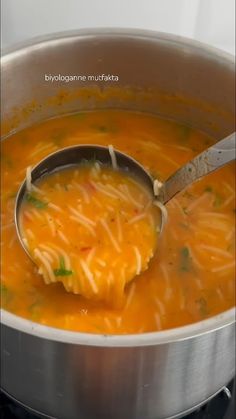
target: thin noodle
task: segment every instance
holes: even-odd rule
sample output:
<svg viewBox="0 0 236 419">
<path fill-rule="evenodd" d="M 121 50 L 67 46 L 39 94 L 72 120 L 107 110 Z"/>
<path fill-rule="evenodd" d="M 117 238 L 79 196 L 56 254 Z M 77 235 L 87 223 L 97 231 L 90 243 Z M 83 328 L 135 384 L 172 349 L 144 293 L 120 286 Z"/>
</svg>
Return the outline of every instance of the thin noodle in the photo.
<svg viewBox="0 0 236 419">
<path fill-rule="evenodd" d="M 141 261 L 141 255 L 137 247 L 138 246 L 133 246 L 135 254 L 136 260 L 136 275 L 139 275 L 141 271 L 142 266 Z"/>
<path fill-rule="evenodd" d="M 87 257 L 86 262 L 88 265 L 89 266 L 91 262 L 93 257 L 94 257 L 96 251 L 96 247 L 93 247 L 92 251 L 91 249 Z"/>
<path fill-rule="evenodd" d="M 63 210 L 58 206 L 52 203 L 49 203 L 48 206 L 49 207 L 59 212 L 63 212 Z"/>
<path fill-rule="evenodd" d="M 11 240 L 9 242 L 8 248 L 12 248 L 13 245 L 17 238 L 16 236 L 13 236 Z"/>
<path fill-rule="evenodd" d="M 164 204 L 163 204 L 159 201 L 156 200 L 152 203 L 155 203 L 153 204 L 160 208 L 162 215 L 163 219 L 163 223 L 164 225 L 167 221 L 168 217 L 168 213 L 166 208 Z"/>
<path fill-rule="evenodd" d="M 233 268 L 235 268 L 235 261 L 232 262 L 219 267 L 211 269 L 211 272 L 215 273 L 223 271 L 229 270 Z"/>
<path fill-rule="evenodd" d="M 142 207 L 143 209 L 143 205 L 135 200 L 132 196 L 127 185 L 121 185 L 120 189 L 122 189 L 124 193 L 125 191 L 127 196 L 127 197 L 131 202 L 132 203 L 136 206 L 141 209 Z"/>
<path fill-rule="evenodd" d="M 80 185 L 77 183 L 73 181 L 73 185 L 77 187 L 76 188 L 82 193 L 84 199 L 87 204 L 90 203 L 90 199 L 89 195 L 85 189 L 85 188 Z"/>
<path fill-rule="evenodd" d="M 155 196 L 159 196 L 160 194 L 161 188 L 162 190 L 163 183 L 156 179 L 155 179 L 153 183 L 153 191 Z"/>
<path fill-rule="evenodd" d="M 114 149 L 112 145 L 109 145 L 108 148 L 110 155 L 113 169 L 116 170 L 118 169 L 117 161 L 115 151 L 114 153 Z"/>
<path fill-rule="evenodd" d="M 87 223 L 91 226 L 96 226 L 96 223 L 76 210 L 76 209 L 70 206 L 68 206 L 71 212 L 83 221 Z"/>
<path fill-rule="evenodd" d="M 72 269 L 71 268 L 71 264 L 70 259 L 67 253 L 60 247 L 53 244 L 51 244 L 52 247 L 60 253 L 61 253 L 61 254 L 64 258 L 65 264 L 65 268 L 68 270 Z"/>
<path fill-rule="evenodd" d="M 154 299 L 155 303 L 157 306 L 161 315 L 165 315 L 165 307 L 163 303 L 162 303 L 158 297 L 155 297 Z"/>
<path fill-rule="evenodd" d="M 41 190 L 33 184 L 31 182 L 31 189 L 36 192 L 42 195 L 46 194 L 44 192 L 44 191 Z"/>
<path fill-rule="evenodd" d="M 61 239 L 65 244 L 69 245 L 71 243 L 69 241 L 62 231 L 58 230 L 58 234 Z"/>
<path fill-rule="evenodd" d="M 209 200 L 209 195 L 208 193 L 204 193 L 204 194 L 197 199 L 196 199 L 187 207 L 186 212 L 190 212 L 201 204 L 206 200 Z"/>
<path fill-rule="evenodd" d="M 44 251 L 42 253 L 49 262 L 49 263 L 53 263 L 53 258 L 52 257 L 48 252 Z"/>
<path fill-rule="evenodd" d="M 89 282 L 94 293 L 97 294 L 98 292 L 98 288 L 96 282 L 95 283 L 93 275 L 85 261 L 84 262 L 81 258 L 80 263 L 82 268 Z"/>
<path fill-rule="evenodd" d="M 99 183 L 94 183 L 96 182 L 91 181 L 91 183 L 95 189 L 111 198 L 116 199 L 118 199 L 118 196 L 113 194 L 114 193 L 111 193 L 103 186 Z"/>
<path fill-rule="evenodd" d="M 56 233 L 56 229 L 55 224 L 52 218 L 47 214 L 46 213 L 46 218 L 50 229 L 53 237 L 55 237 Z"/>
<path fill-rule="evenodd" d="M 34 252 L 35 256 L 41 261 L 45 268 L 52 283 L 56 281 L 56 279 L 54 275 L 53 271 L 48 261 L 41 253 L 38 249 L 35 249 Z M 44 278 L 45 280 L 45 277 Z"/>
<path fill-rule="evenodd" d="M 162 325 L 161 320 L 159 313 L 155 313 L 155 314 L 154 316 L 157 330 L 161 330 L 162 329 Z"/>
<path fill-rule="evenodd" d="M 117 251 L 117 252 L 121 252 L 121 249 L 118 243 L 112 233 L 109 227 L 104 219 L 101 219 L 100 221 L 102 225 L 107 233 L 114 247 Z"/>
<path fill-rule="evenodd" d="M 40 244 L 39 247 L 47 251 L 52 254 L 58 263 L 59 260 L 59 256 L 51 247 L 44 244 Z"/>
<path fill-rule="evenodd" d="M 26 190 L 30 192 L 32 188 L 31 179 L 32 181 L 31 172 L 31 166 L 29 166 L 28 168 L 27 166 L 26 173 Z"/>
<path fill-rule="evenodd" d="M 142 220 L 142 219 L 146 218 L 147 214 L 145 213 L 138 215 L 132 218 L 128 221 L 128 224 L 132 224 L 137 222 L 138 221 Z"/>
<path fill-rule="evenodd" d="M 91 234 L 92 235 L 95 237 L 96 235 L 94 229 L 88 224 L 82 220 L 78 217 L 71 215 L 73 216 L 68 217 L 71 219 L 78 222 L 78 223 L 86 228 Z"/>
<path fill-rule="evenodd" d="M 40 214 L 38 210 L 34 209 L 33 210 L 32 208 L 31 213 L 35 214 L 33 215 L 40 220 L 44 220 L 44 217 L 41 213 Z"/>
<path fill-rule="evenodd" d="M 31 229 L 26 229 L 26 232 L 29 238 L 33 240 L 35 239 L 35 236 Z"/>
<path fill-rule="evenodd" d="M 108 184 L 106 185 L 107 189 L 108 189 L 116 195 L 117 195 L 117 197 L 122 199 L 127 202 L 129 202 L 129 200 L 127 196 L 123 193 L 117 189 L 115 189 L 112 185 Z"/>
<path fill-rule="evenodd" d="M 216 254 L 217 255 L 221 255 L 223 257 L 230 258 L 231 260 L 232 256 L 229 252 L 222 249 L 216 248 L 218 247 L 209 246 L 204 244 L 200 244 L 198 247 L 198 249 L 202 249 Z"/>
<path fill-rule="evenodd" d="M 120 217 L 119 213 L 117 213 L 116 220 L 117 227 L 118 239 L 119 242 L 122 242 L 123 238 L 123 234 L 122 230 Z"/>
<path fill-rule="evenodd" d="M 130 288 L 127 296 L 126 303 L 124 309 L 124 310 L 128 310 L 127 309 L 131 304 L 134 297 L 135 292 L 136 288 L 136 284 L 133 282 L 130 286 Z"/>
</svg>

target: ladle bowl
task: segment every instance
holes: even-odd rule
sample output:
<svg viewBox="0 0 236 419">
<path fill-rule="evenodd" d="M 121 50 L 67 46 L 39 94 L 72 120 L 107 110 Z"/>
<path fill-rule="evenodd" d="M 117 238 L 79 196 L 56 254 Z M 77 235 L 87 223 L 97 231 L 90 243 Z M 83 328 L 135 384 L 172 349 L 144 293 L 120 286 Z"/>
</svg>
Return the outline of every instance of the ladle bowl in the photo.
<svg viewBox="0 0 236 419">
<path fill-rule="evenodd" d="M 82 164 L 87 162 L 96 161 L 105 166 L 112 166 L 111 152 L 109 147 L 96 145 L 77 145 L 75 146 L 67 147 L 53 153 L 40 161 L 31 171 L 31 182 L 33 184 L 41 178 L 69 167 L 77 167 Z M 137 161 L 126 154 L 113 149 L 118 169 L 133 176 L 136 180 L 142 184 L 153 194 L 153 179 L 146 169 Z M 17 234 L 20 242 L 27 255 L 34 261 L 22 236 L 20 224 L 20 209 L 27 192 L 27 183 L 25 178 L 20 187 L 16 198 L 15 211 L 15 222 Z M 162 229 L 163 221 L 161 217 L 160 231 Z"/>
</svg>

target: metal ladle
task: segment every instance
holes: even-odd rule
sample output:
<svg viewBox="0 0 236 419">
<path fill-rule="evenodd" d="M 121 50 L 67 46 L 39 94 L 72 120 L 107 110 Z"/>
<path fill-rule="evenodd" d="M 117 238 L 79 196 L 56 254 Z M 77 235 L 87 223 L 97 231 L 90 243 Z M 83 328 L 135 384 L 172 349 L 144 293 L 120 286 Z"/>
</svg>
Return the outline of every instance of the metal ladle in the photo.
<svg viewBox="0 0 236 419">
<path fill-rule="evenodd" d="M 118 168 L 133 175 L 136 179 L 146 186 L 149 191 L 163 204 L 165 204 L 170 200 L 178 193 L 197 180 L 229 163 L 235 159 L 235 132 L 224 139 L 218 142 L 201 153 L 194 158 L 175 172 L 160 186 L 158 196 L 154 195 L 154 180 L 141 164 L 127 155 L 116 150 L 114 150 Z M 108 147 L 96 145 L 78 145 L 76 146 L 68 147 L 51 154 L 36 165 L 31 172 L 31 179 L 32 183 L 44 176 L 69 166 L 76 166 L 85 161 L 97 161 L 106 165 L 111 165 L 111 155 Z M 25 196 L 26 192 L 26 178 L 20 188 L 16 197 L 15 212 L 15 223 L 18 237 L 22 246 L 30 258 L 32 258 L 22 238 L 20 227 L 20 207 Z M 163 218 L 162 216 L 160 229 L 162 232 L 163 222 Z"/>
</svg>

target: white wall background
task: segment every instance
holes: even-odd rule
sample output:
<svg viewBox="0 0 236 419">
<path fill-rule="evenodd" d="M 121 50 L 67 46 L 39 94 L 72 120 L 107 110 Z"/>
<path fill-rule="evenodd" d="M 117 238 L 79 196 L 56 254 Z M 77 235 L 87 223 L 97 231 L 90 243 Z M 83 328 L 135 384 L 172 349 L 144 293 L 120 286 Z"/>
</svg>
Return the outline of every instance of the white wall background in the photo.
<svg viewBox="0 0 236 419">
<path fill-rule="evenodd" d="M 36 36 L 48 33 L 72 29 L 91 27 L 132 27 L 156 30 L 173 33 L 197 39 L 235 54 L 235 0 L 2 0 L 2 47 L 4 48 L 20 41 Z"/>
</svg>

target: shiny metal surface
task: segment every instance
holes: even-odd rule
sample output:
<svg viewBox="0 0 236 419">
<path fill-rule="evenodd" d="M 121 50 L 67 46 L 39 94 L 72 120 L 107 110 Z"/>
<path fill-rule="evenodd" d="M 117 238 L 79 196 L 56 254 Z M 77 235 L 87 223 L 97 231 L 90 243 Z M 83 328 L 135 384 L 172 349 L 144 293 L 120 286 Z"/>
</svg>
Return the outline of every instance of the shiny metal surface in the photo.
<svg viewBox="0 0 236 419">
<path fill-rule="evenodd" d="M 29 321 L 2 310 L 1 373 L 1 385 L 4 390 L 29 407 L 46 415 L 61 419 L 164 419 L 177 416 L 208 399 L 229 382 L 235 371 L 235 314 L 233 309 L 211 319 L 181 328 L 143 335 L 109 336 L 82 334 L 49 328 Z M 154 89 L 167 92 L 169 98 L 180 98 L 177 105 L 169 99 L 168 103 L 155 98 L 142 101 L 113 99 L 100 105 L 134 109 L 159 113 L 197 127 L 219 139 L 234 131 L 234 64 L 228 55 L 194 42 L 173 36 L 142 31 L 90 30 L 57 35 L 54 39 L 38 40 L 33 44 L 7 54 L 2 60 L 2 118 L 9 118 L 17 106 L 23 106 L 36 98 L 41 105 L 61 88 L 68 89 L 82 87 L 82 83 L 76 82 L 69 86 L 62 83 L 45 83 L 43 74 L 119 74 L 118 87 L 129 86 L 150 92 Z M 90 97 L 86 102 L 77 100 L 63 104 L 59 108 L 41 106 L 20 124 L 19 128 L 56 114 L 95 107 Z M 15 131 L 15 126 L 10 126 L 8 133 Z M 105 88 L 108 84 L 101 83 L 100 87 Z"/>
<path fill-rule="evenodd" d="M 235 133 L 234 133 L 205 150 L 174 173 L 164 182 L 160 192 L 159 199 L 165 204 L 179 192 L 197 180 L 219 169 L 225 165 L 236 159 L 235 137 Z"/>
</svg>

